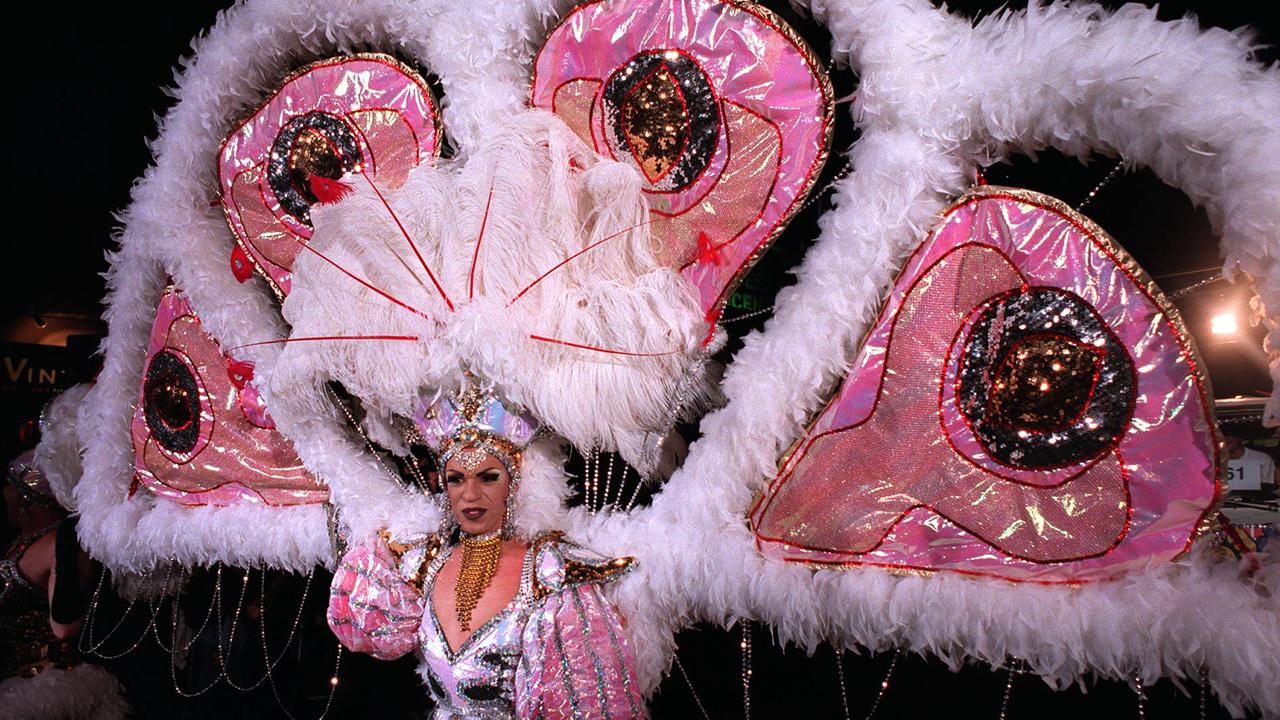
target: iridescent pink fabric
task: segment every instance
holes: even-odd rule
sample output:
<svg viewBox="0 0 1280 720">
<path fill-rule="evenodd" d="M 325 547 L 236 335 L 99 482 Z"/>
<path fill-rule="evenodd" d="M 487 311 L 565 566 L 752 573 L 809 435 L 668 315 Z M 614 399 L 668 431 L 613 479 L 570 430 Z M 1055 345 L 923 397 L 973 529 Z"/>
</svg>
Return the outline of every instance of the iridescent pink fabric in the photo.
<svg viewBox="0 0 1280 720">
<path fill-rule="evenodd" d="M 642 173 L 654 218 L 655 252 L 664 263 L 682 269 L 698 288 L 703 309 L 715 316 L 741 271 L 751 264 L 788 220 L 815 181 L 827 154 L 833 110 L 831 91 L 824 70 L 790 28 L 770 12 L 753 4 L 705 0 L 662 0 L 643 2 L 584 2 L 568 14 L 535 59 L 532 105 L 553 111 L 600 153 L 635 164 Z M 654 150 L 665 131 L 665 149 Z M 610 89 L 621 84 L 624 91 L 612 96 Z"/>
<path fill-rule="evenodd" d="M 143 386 L 131 425 L 135 457 L 135 480 L 157 497 L 187 505 L 227 506 L 248 503 L 263 503 L 277 506 L 322 503 L 328 498 L 327 488 L 306 470 L 290 442 L 276 430 L 252 383 L 252 366 L 231 360 L 203 330 L 186 297 L 171 287 L 161 298 L 150 338 Z"/>
<path fill-rule="evenodd" d="M 1039 582 L 1077 582 L 1109 578 L 1178 556 L 1197 535 L 1219 492 L 1216 430 L 1196 357 L 1174 311 L 1158 290 L 1101 230 L 1057 201 L 1029 192 L 983 186 L 953 206 L 907 264 L 845 382 L 753 510 L 752 521 L 762 553 L 783 560 L 836 565 L 869 564 L 911 569 L 944 570 Z M 974 351 L 1003 332 L 1051 343 L 1053 364 L 1025 369 L 1036 383 L 1010 400 L 999 376 L 1009 363 L 1022 362 L 1018 345 L 987 358 Z M 1065 366 L 1072 352 L 1112 356 L 1110 370 L 1100 371 L 1095 360 L 1080 366 L 1079 410 L 1036 405 L 1035 392 L 1055 393 L 1073 372 Z M 1034 328 L 1008 298 L 1070 299 L 1037 317 Z M 1035 426 L 1036 417 L 1062 410 L 1062 425 Z M 1092 343 L 1079 343 L 1070 335 L 1097 324 Z M 1024 415 L 994 418 L 1008 401 L 1019 405 Z M 965 364 L 977 358 L 988 365 L 965 376 Z M 964 396 L 976 378 L 983 391 Z"/>
<path fill-rule="evenodd" d="M 327 617 L 330 627 L 343 645 L 353 651 L 367 653 L 385 661 L 396 659 L 416 648 L 418 631 L 425 605 L 424 600 L 417 590 L 401 578 L 384 543 L 378 542 L 352 548 L 343 558 L 333 578 Z"/>
<path fill-rule="evenodd" d="M 418 74 L 389 56 L 373 54 L 332 58 L 308 66 L 289 78 L 247 119 L 228 134 L 219 153 L 219 172 L 223 203 L 230 225 L 243 249 L 280 295 L 288 295 L 294 258 L 313 233 L 306 210 L 315 199 L 308 195 L 305 170 L 317 167 L 315 151 L 344 159 L 328 175 L 363 174 L 382 190 L 398 188 L 411 170 L 439 153 L 438 109 L 429 87 Z"/>
<path fill-rule="evenodd" d="M 584 583 L 568 581 L 565 571 L 569 561 L 612 567 L 607 560 L 562 540 L 535 543 L 525 555 L 518 592 L 506 609 L 482 624 L 457 648 L 450 647 L 430 601 L 435 579 L 452 551 L 447 547 L 423 566 L 423 545 L 409 548 L 397 565 L 381 541 L 350 549 L 334 575 L 328 612 L 329 625 L 346 648 L 391 660 L 415 649 L 421 660 L 419 671 L 436 706 L 434 719 L 462 718 L 628 719 L 646 717 L 636 678 L 633 657 L 623 633 L 621 617 L 602 594 L 600 583 L 619 575 L 616 571 Z M 405 579 L 420 573 L 421 591 Z"/>
<path fill-rule="evenodd" d="M 615 610 L 602 596 L 597 586 L 589 585 L 566 589 L 549 598 L 527 621 L 523 634 L 524 659 L 516 672 L 516 714 L 519 719 L 633 718 L 644 717 L 644 706 L 635 682 L 634 658 L 622 635 L 621 622 Z"/>
</svg>

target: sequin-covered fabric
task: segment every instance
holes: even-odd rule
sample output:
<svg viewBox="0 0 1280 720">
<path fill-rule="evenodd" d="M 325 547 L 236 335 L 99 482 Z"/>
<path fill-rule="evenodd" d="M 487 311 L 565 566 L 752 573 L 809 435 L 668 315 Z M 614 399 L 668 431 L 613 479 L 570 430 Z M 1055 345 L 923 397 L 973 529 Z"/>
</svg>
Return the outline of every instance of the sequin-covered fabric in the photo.
<svg viewBox="0 0 1280 720">
<path fill-rule="evenodd" d="M 366 653 L 383 660 L 397 659 L 417 647 L 415 637 L 426 603 L 417 590 L 397 573 L 391 556 L 383 542 L 355 546 L 345 555 L 332 581 L 328 618 L 330 627 L 343 645 L 354 651 Z"/>
<path fill-rule="evenodd" d="M 73 643 L 55 639 L 49 624 L 49 598 L 46 590 L 31 583 L 20 571 L 18 564 L 28 549 L 41 537 L 56 530 L 54 525 L 39 534 L 18 538 L 0 560 L 0 679 L 11 677 L 32 677 L 51 667 L 69 668 L 78 660 Z"/>
<path fill-rule="evenodd" d="M 636 687 L 631 653 L 622 636 L 621 622 L 614 608 L 604 599 L 598 585 L 591 584 L 570 587 L 550 595 L 525 623 L 522 639 L 525 656 L 516 676 L 518 718 L 629 718 L 644 717 L 643 705 Z"/>
<path fill-rule="evenodd" d="M 809 48 L 782 19 L 756 3 L 716 0 L 656 0 L 652 2 L 583 2 L 567 13 L 534 60 L 531 103 L 556 114 L 598 153 L 634 166 L 644 178 L 644 191 L 652 212 L 653 252 L 662 264 L 679 268 L 698 289 L 701 304 L 709 316 L 717 314 L 736 282 L 787 223 L 813 185 L 827 156 L 834 111 L 833 96 L 826 72 Z"/>
<path fill-rule="evenodd" d="M 290 442 L 278 431 L 252 381 L 252 364 L 235 361 L 207 334 L 185 295 L 171 286 L 160 299 L 150 338 L 141 392 L 131 424 L 137 486 L 164 500 L 190 506 L 230 506 L 256 504 L 287 506 L 323 503 L 328 495 L 327 488 L 306 470 Z"/>
<path fill-rule="evenodd" d="M 430 161 L 439 153 L 440 128 L 436 102 L 425 80 L 411 68 L 384 54 L 357 54 L 326 59 L 307 65 L 285 79 L 270 97 L 227 135 L 219 152 L 218 167 L 223 206 L 239 252 L 234 258 L 242 283 L 255 267 L 281 300 L 290 292 L 294 257 L 312 236 L 310 209 L 317 200 L 309 186 L 310 176 L 330 179 L 363 174 L 362 182 L 376 182 L 380 189 L 399 188 L 413 168 Z"/>
<path fill-rule="evenodd" d="M 644 718 L 643 703 L 636 684 L 633 658 L 623 634 L 620 617 L 601 593 L 601 584 L 627 573 L 629 561 L 602 558 L 553 536 L 532 544 L 524 559 L 519 590 L 509 606 L 480 627 L 455 651 L 450 648 L 429 599 L 437 574 L 450 555 L 451 547 L 426 560 L 420 550 L 405 551 L 398 564 L 382 542 L 357 546 L 345 556 L 333 579 L 328 623 L 345 647 L 391 660 L 415 649 L 421 662 L 419 671 L 436 705 L 434 719 L 489 720 L 516 718 Z M 601 568 L 600 572 L 584 572 L 583 567 Z"/>
<path fill-rule="evenodd" d="M 1059 201 L 1029 191 L 985 186 L 974 189 L 945 212 L 931 235 L 910 258 L 836 397 L 816 420 L 752 511 L 758 546 L 767 557 L 828 566 L 871 564 L 913 570 L 943 570 L 1036 582 L 1079 582 L 1105 579 L 1176 558 L 1202 531 L 1217 494 L 1220 465 L 1210 397 L 1176 309 L 1101 228 Z"/>
</svg>

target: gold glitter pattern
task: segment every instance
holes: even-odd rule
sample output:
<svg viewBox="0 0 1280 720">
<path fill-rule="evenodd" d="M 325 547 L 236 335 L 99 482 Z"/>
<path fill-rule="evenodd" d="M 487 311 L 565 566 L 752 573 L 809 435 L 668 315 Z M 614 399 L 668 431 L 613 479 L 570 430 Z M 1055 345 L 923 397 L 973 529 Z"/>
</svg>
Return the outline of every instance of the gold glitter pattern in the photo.
<svg viewBox="0 0 1280 720">
<path fill-rule="evenodd" d="M 634 563 L 634 557 L 619 557 L 600 564 L 592 564 L 570 559 L 566 561 L 565 571 L 565 584 L 572 585 L 606 582 L 619 575 L 626 573 Z"/>
<path fill-rule="evenodd" d="M 719 116 L 715 92 L 709 79 L 693 58 L 678 49 L 641 52 L 616 71 L 602 88 L 602 103 L 607 137 L 613 153 L 621 158 L 629 153 L 654 190 L 671 191 L 685 189 L 694 183 L 708 167 L 716 150 L 719 134 Z"/>
<path fill-rule="evenodd" d="M 675 266 L 687 266 L 697 261 L 699 236 L 704 234 L 714 250 L 718 252 L 748 231 L 759 218 L 770 200 L 770 193 L 775 183 L 782 150 L 782 141 L 775 126 L 766 119 L 739 104 L 725 101 L 724 116 L 729 145 L 735 149 L 732 157 L 702 201 L 682 212 L 674 212 L 671 196 L 661 196 L 650 199 L 657 219 L 652 226 L 654 251 L 660 261 Z"/>
<path fill-rule="evenodd" d="M 624 101 L 622 108 L 623 129 L 628 145 L 647 179 L 652 183 L 661 180 L 679 159 L 689 139 L 689 117 L 679 85 L 668 68 L 663 64 L 642 83 L 636 86 Z"/>
<path fill-rule="evenodd" d="M 304 178 L 311 174 L 319 175 L 330 178 L 341 177 L 343 160 L 337 151 L 337 146 L 322 133 L 314 128 L 307 128 L 297 135 L 289 155 L 289 168 L 291 172 Z"/>
<path fill-rule="evenodd" d="M 834 94 L 825 70 L 810 48 L 782 19 L 753 1 L 696 0 L 671 4 L 582 3 L 561 18 L 534 59 L 531 105 L 553 111 L 597 151 L 633 165 L 646 176 L 645 193 L 658 220 L 653 226 L 654 252 L 662 264 L 676 267 L 698 287 L 700 307 L 716 318 L 733 289 L 795 213 L 817 181 L 828 153 L 834 116 Z M 675 159 L 668 168 L 655 161 L 656 150 L 647 144 L 638 155 L 627 106 L 667 85 L 656 83 L 664 67 L 678 86 L 688 120 L 687 141 L 673 129 L 671 138 L 680 137 L 683 149 L 668 148 Z M 655 113 L 651 127 L 667 128 L 663 118 Z M 748 129 L 767 136 L 745 136 Z M 654 181 L 654 171 L 667 173 Z"/>
<path fill-rule="evenodd" d="M 1124 434 L 1132 416 L 1136 382 L 1134 363 L 1121 342 L 1081 296 L 1060 288 L 1035 288 L 1006 292 L 988 302 L 970 331 L 956 390 L 959 407 L 987 452 L 1000 461 L 1017 468 L 1053 468 L 1085 461 L 1113 448 Z"/>
<path fill-rule="evenodd" d="M 268 161 L 267 181 L 283 208 L 304 224 L 310 225 L 310 207 L 318 200 L 310 190 L 309 176 L 316 175 L 335 180 L 359 168 L 362 158 L 359 143 L 351 126 L 343 120 L 322 111 L 314 111 L 291 119 L 285 124 L 272 146 Z"/>
<path fill-rule="evenodd" d="M 994 420 L 1007 425 L 1038 431 L 1052 430 L 1070 424 L 1084 412 L 1096 378 L 1099 362 L 1097 354 L 1065 337 L 1053 335 L 1037 335 L 1026 339 L 1007 355 L 996 371 L 988 403 Z"/>
</svg>

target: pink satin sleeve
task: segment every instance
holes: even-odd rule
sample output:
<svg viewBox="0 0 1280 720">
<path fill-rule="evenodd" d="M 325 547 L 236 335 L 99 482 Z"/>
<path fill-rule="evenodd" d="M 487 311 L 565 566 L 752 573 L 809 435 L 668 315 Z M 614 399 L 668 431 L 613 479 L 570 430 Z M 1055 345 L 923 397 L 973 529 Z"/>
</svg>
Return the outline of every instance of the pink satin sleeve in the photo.
<svg viewBox="0 0 1280 720">
<path fill-rule="evenodd" d="M 342 644 L 351 650 L 366 653 L 383 660 L 394 660 L 415 648 L 417 641 L 416 636 L 424 608 L 424 601 L 418 591 L 399 576 L 388 551 L 383 543 L 375 541 L 372 545 L 360 545 L 353 548 L 344 556 L 333 578 L 327 616 L 329 625 Z"/>
<path fill-rule="evenodd" d="M 532 614 L 525 627 L 522 638 L 523 653 L 515 676 L 517 718 L 577 719 L 610 718 L 617 720 L 646 717 L 637 684 L 633 656 L 626 642 L 618 613 L 602 595 L 597 585 L 585 585 L 557 592 Z"/>
</svg>

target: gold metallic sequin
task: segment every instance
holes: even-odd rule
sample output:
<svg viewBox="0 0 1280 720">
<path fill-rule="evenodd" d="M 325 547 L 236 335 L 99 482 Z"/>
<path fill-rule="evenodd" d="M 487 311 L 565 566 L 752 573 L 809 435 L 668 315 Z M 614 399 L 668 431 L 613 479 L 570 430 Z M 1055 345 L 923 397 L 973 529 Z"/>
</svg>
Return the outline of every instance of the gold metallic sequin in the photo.
<svg viewBox="0 0 1280 720">
<path fill-rule="evenodd" d="M 440 534 L 432 534 L 421 540 L 405 543 L 398 542 L 392 539 L 389 531 L 385 528 L 379 530 L 378 534 L 391 553 L 398 566 L 404 555 L 415 548 L 424 546 L 423 555 L 414 571 L 404 579 L 422 595 L 425 574 L 428 567 L 439 555 L 444 545 L 444 540 Z"/>
<path fill-rule="evenodd" d="M 1026 339 L 1010 352 L 996 370 L 988 402 L 993 419 L 1004 424 L 1034 431 L 1054 430 L 1071 424 L 1086 411 L 1100 363 L 1098 355 L 1089 348 L 1058 335 L 1036 335 Z"/>
<path fill-rule="evenodd" d="M 296 177 L 306 178 L 310 175 L 317 175 L 328 178 L 339 178 L 344 171 L 343 159 L 339 154 L 334 143 L 327 139 L 323 133 L 314 128 L 307 128 L 297 134 L 289 154 L 288 167 L 290 173 Z"/>
<path fill-rule="evenodd" d="M 647 179 L 652 183 L 662 179 L 678 161 L 689 139 L 689 116 L 680 87 L 670 69 L 663 65 L 637 86 L 624 101 L 621 110 L 624 135 L 631 150 Z"/>
<path fill-rule="evenodd" d="M 358 170 L 363 158 L 355 131 L 346 121 L 322 111 L 313 111 L 290 119 L 280 131 L 272 145 L 268 160 L 266 179 L 282 208 L 299 221 L 309 226 L 311 205 L 317 200 L 310 190 L 309 176 L 313 174 L 332 179 Z"/>
<path fill-rule="evenodd" d="M 486 398 L 485 394 L 478 385 L 472 384 L 464 391 L 459 399 L 458 405 L 459 411 L 463 418 L 469 422 L 475 422 L 480 412 L 484 406 Z"/>
<path fill-rule="evenodd" d="M 629 570 L 635 559 L 631 557 L 621 557 L 597 564 L 591 564 L 571 559 L 566 561 L 564 578 L 566 585 L 576 585 L 606 581 Z"/>
</svg>

